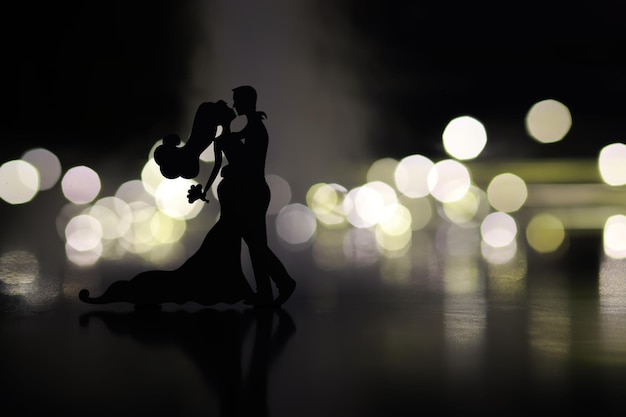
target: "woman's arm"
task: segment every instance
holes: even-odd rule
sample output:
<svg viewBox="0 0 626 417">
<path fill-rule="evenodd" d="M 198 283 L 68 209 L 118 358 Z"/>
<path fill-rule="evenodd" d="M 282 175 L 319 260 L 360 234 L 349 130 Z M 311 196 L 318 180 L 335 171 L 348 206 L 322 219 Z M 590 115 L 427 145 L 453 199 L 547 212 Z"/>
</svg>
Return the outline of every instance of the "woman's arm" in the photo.
<svg viewBox="0 0 626 417">
<path fill-rule="evenodd" d="M 221 167 L 222 161 L 222 154 L 221 147 L 218 143 L 218 141 L 214 141 L 214 166 L 211 173 L 209 178 L 205 187 L 204 194 L 206 195 L 207 191 L 211 188 L 218 174 Z"/>
</svg>

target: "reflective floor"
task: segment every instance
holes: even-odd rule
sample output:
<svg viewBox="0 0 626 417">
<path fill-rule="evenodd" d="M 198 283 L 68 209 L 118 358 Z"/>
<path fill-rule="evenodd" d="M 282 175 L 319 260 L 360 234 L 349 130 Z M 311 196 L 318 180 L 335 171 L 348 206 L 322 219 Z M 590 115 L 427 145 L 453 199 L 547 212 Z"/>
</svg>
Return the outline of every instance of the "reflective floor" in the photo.
<svg viewBox="0 0 626 417">
<path fill-rule="evenodd" d="M 520 249 L 512 261 L 499 265 L 448 250 L 446 257 L 414 243 L 410 253 L 392 260 L 381 257 L 367 263 L 322 264 L 314 259 L 315 246 L 291 253 L 282 247 L 279 253 L 298 280 L 298 290 L 280 311 L 247 309 L 242 305 L 201 308 L 197 305 L 165 305 L 162 311 L 135 311 L 124 303 L 100 307 L 80 303 L 75 295 L 88 271 L 41 271 L 39 298 L 8 294 L 5 286 L 0 317 L 0 377 L 3 415 L 116 416 L 299 416 L 534 415 L 622 415 L 626 368 L 626 285 L 623 274 L 626 261 L 607 258 L 597 252 L 599 237 L 592 234 L 570 238 L 568 256 L 548 258 Z M 46 298 L 44 281 L 59 282 L 63 290 L 52 298 Z"/>
</svg>

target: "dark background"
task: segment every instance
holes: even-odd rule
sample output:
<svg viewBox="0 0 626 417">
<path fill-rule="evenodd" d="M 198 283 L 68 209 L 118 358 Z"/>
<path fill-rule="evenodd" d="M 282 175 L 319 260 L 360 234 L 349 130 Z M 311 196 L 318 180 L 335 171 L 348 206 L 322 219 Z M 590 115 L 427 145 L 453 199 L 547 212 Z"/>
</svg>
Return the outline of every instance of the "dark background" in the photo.
<svg viewBox="0 0 626 417">
<path fill-rule="evenodd" d="M 443 156 L 439 135 L 449 119 L 462 114 L 470 114 L 487 124 L 492 143 L 484 156 L 507 157 L 514 143 L 516 156 L 591 156 L 602 144 L 621 139 L 626 85 L 624 68 L 623 1 L 573 2 L 517 2 L 500 5 L 475 3 L 393 1 L 301 2 L 315 31 L 304 46 L 313 50 L 320 68 L 331 65 L 342 68 L 358 86 L 353 90 L 363 102 L 370 103 L 380 121 L 363 140 L 373 158 L 418 153 Z M 60 2 L 16 2 L 3 8 L 2 51 L 3 75 L 2 160 L 18 157 L 32 144 L 65 148 L 69 158 L 106 157 L 120 157 L 120 146 L 128 154 L 145 152 L 146 144 L 171 131 L 179 131 L 187 121 L 184 112 L 184 94 L 202 25 L 196 10 L 203 3 L 208 14 L 217 2 L 157 1 Z M 574 125 L 567 141 L 545 148 L 526 140 L 522 118 L 531 105 L 544 98 L 557 98 L 572 110 Z M 271 13 L 260 17 L 271 23 Z M 248 5 L 241 3 L 242 15 Z"/>
</svg>

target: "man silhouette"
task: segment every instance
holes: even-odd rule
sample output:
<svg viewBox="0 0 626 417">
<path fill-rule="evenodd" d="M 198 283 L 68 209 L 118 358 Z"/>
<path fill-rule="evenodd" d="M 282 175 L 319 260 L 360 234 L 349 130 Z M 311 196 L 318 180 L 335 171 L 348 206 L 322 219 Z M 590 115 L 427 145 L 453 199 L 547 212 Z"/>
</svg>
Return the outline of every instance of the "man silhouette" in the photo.
<svg viewBox="0 0 626 417">
<path fill-rule="evenodd" d="M 256 110 L 257 92 L 252 86 L 241 86 L 233 89 L 233 107 L 238 115 L 246 117 L 246 126 L 240 131 L 231 133 L 225 138 L 219 139 L 226 152 L 231 155 L 228 163 L 234 167 L 226 167 L 226 175 L 236 176 L 240 187 L 240 199 L 237 204 L 240 233 L 248 247 L 256 284 L 256 294 L 245 302 L 260 307 L 267 306 L 280 306 L 289 298 L 295 289 L 296 283 L 288 274 L 283 264 L 270 249 L 267 242 L 266 215 L 270 200 L 270 190 L 265 178 L 265 164 L 269 140 L 269 136 L 263 121 L 267 114 Z M 270 278 L 275 283 L 279 293 L 274 301 Z"/>
</svg>

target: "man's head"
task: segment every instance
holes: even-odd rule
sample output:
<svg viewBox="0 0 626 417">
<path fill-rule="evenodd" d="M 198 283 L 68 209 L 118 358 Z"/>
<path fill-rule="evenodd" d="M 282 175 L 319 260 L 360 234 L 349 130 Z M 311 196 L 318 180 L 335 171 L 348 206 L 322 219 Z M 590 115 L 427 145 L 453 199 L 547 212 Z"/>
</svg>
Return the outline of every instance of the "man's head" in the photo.
<svg viewBox="0 0 626 417">
<path fill-rule="evenodd" d="M 241 86 L 233 89 L 233 107 L 239 115 L 248 114 L 256 111 L 256 105 L 257 95 L 256 91 L 253 87 L 249 86 Z"/>
</svg>

